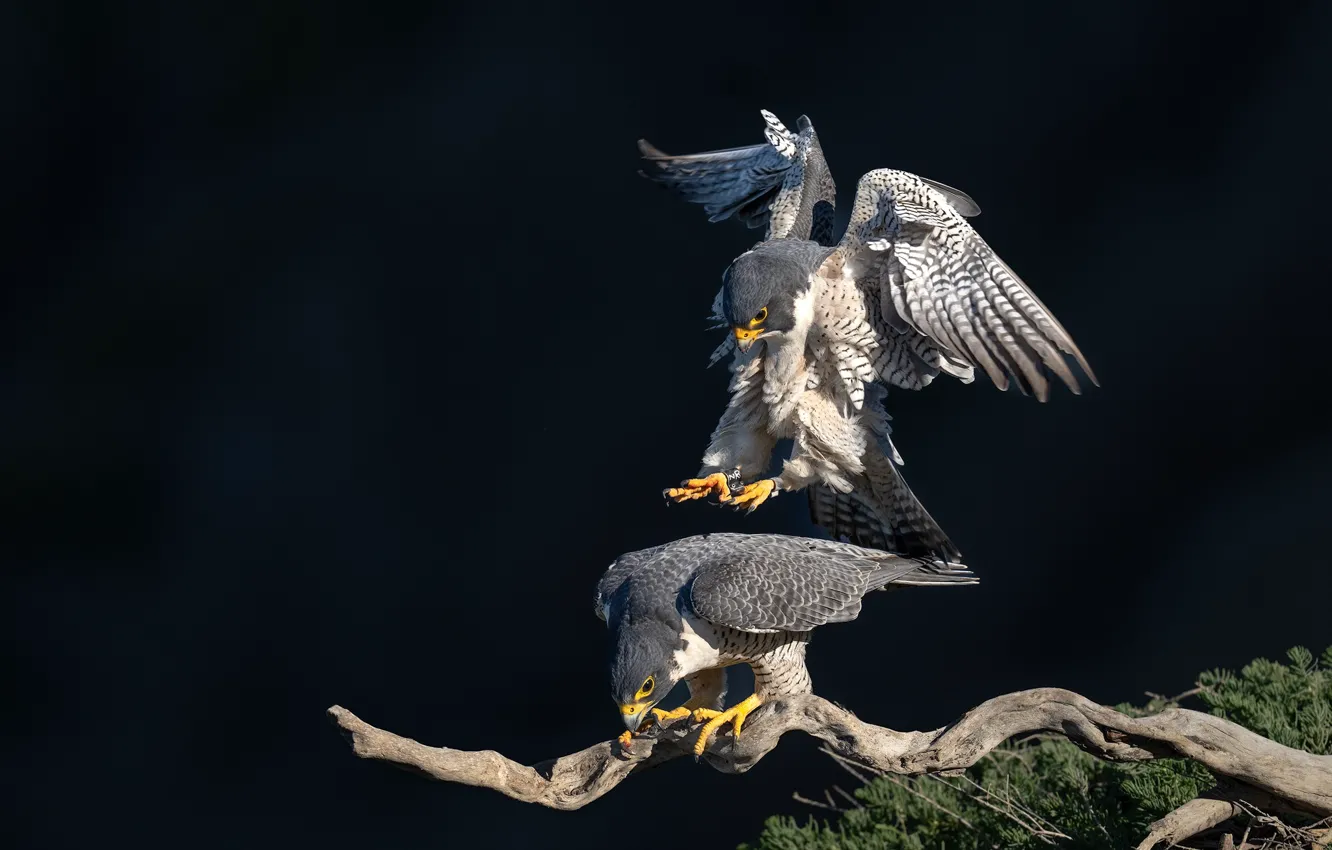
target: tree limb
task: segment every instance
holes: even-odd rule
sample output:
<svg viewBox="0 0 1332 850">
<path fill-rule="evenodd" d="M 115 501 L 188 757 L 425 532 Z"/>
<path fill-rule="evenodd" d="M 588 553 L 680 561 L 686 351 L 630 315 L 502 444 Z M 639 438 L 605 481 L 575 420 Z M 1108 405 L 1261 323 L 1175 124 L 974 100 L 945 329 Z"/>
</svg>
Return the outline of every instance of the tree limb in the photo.
<svg viewBox="0 0 1332 850">
<path fill-rule="evenodd" d="M 830 751 L 845 760 L 885 773 L 911 776 L 960 773 L 1006 740 L 1035 732 L 1061 735 L 1091 754 L 1110 761 L 1140 761 L 1179 757 L 1193 759 L 1231 782 L 1230 788 L 1253 789 L 1294 809 L 1318 816 L 1332 815 L 1332 756 L 1320 756 L 1286 747 L 1229 721 L 1197 711 L 1173 707 L 1146 717 L 1133 718 L 1063 689 L 1041 688 L 1005 694 L 981 704 L 952 724 L 930 732 L 901 732 L 865 723 L 845 709 L 815 695 L 785 697 L 765 703 L 749 717 L 739 740 L 722 733 L 702 756 L 711 767 L 725 773 L 745 773 L 777 745 L 783 735 L 797 730 L 822 740 Z M 485 787 L 522 801 L 567 811 L 592 803 L 634 773 L 691 753 L 699 726 L 685 718 L 635 738 L 627 749 L 613 739 L 569 755 L 528 767 L 492 751 L 467 751 L 430 747 L 372 726 L 336 705 L 327 714 L 349 736 L 356 756 L 414 770 L 436 780 Z M 1156 840 L 1180 841 L 1184 816 L 1199 824 L 1221 814 L 1219 802 L 1201 803 L 1169 824 L 1176 811 L 1152 826 Z"/>
<path fill-rule="evenodd" d="M 1150 825 L 1148 834 L 1138 846 L 1136 850 L 1151 850 L 1159 844 L 1173 846 L 1197 834 L 1220 824 L 1241 812 L 1240 807 L 1229 801 L 1203 796 L 1187 802 Z"/>
</svg>

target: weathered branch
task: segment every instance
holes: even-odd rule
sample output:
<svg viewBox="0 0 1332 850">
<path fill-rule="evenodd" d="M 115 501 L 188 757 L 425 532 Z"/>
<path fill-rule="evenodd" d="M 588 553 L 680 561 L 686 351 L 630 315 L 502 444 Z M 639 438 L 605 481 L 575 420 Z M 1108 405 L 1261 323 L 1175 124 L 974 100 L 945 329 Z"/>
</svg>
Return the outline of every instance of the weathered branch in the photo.
<svg viewBox="0 0 1332 850">
<path fill-rule="evenodd" d="M 1173 846 L 1197 834 L 1220 824 L 1241 812 L 1240 807 L 1231 801 L 1206 797 L 1199 797 L 1187 802 L 1151 824 L 1149 833 L 1138 846 L 1136 850 L 1150 850 L 1160 844 Z"/>
<path fill-rule="evenodd" d="M 1225 800 L 1199 800 L 1155 823 L 1144 848 L 1161 841 L 1179 842 L 1188 827 L 1217 824 L 1233 811 L 1230 801 L 1251 792 L 1266 801 L 1279 800 L 1285 807 L 1318 816 L 1332 815 L 1332 758 L 1285 747 L 1229 721 L 1196 711 L 1174 707 L 1150 716 L 1133 718 L 1063 689 L 1041 688 L 1002 695 L 977 706 L 951 725 L 929 732 L 900 732 L 865 723 L 845 709 L 815 695 L 781 698 L 765 704 L 749 717 L 739 740 L 725 733 L 716 738 L 703 758 L 717 771 L 743 774 L 773 749 L 787 732 L 799 731 L 820 739 L 840 758 L 881 772 L 900 775 L 953 774 L 963 771 L 1007 739 L 1033 733 L 1054 733 L 1107 761 L 1139 761 L 1177 757 L 1191 758 L 1228 780 Z M 371 726 L 339 706 L 328 709 L 329 716 L 350 737 L 355 755 L 419 771 L 432 779 L 493 789 L 521 801 L 567 810 L 589 805 L 634 773 L 691 753 L 699 726 L 685 719 L 636 738 L 626 750 L 615 739 L 535 766 L 522 766 L 493 751 L 467 751 L 430 747 Z"/>
</svg>

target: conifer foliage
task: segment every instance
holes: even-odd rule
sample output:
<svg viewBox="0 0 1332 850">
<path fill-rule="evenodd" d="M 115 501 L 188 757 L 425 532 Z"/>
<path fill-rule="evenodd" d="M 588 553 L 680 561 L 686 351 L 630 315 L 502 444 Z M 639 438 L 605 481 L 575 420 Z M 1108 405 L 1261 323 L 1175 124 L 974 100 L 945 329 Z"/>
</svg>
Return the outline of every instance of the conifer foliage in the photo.
<svg viewBox="0 0 1332 850">
<path fill-rule="evenodd" d="M 1072 850 L 1122 850 L 1138 845 L 1151 823 L 1215 785 L 1216 780 L 1206 768 L 1184 759 L 1131 763 L 1103 762 L 1061 737 L 1033 736 L 998 747 L 961 776 L 871 777 L 854 791 L 854 804 L 828 793 L 826 807 L 841 809 L 824 818 L 813 814 L 803 821 L 785 815 L 768 819 L 756 844 L 742 844 L 740 850 L 1021 850 L 1054 847 Z M 1298 646 L 1287 653 L 1288 664 L 1258 658 L 1237 673 L 1216 669 L 1200 674 L 1195 690 L 1171 699 L 1153 697 L 1145 706 L 1115 705 L 1123 713 L 1140 716 L 1185 702 L 1237 723 L 1282 744 L 1319 754 L 1332 754 L 1332 646 L 1317 660 L 1309 650 Z M 1256 812 L 1250 823 L 1232 824 L 1242 834 L 1245 827 L 1266 837 L 1250 846 L 1289 847 L 1310 846 L 1332 832 L 1308 832 L 1329 825 L 1287 815 L 1282 823 L 1271 822 Z"/>
</svg>

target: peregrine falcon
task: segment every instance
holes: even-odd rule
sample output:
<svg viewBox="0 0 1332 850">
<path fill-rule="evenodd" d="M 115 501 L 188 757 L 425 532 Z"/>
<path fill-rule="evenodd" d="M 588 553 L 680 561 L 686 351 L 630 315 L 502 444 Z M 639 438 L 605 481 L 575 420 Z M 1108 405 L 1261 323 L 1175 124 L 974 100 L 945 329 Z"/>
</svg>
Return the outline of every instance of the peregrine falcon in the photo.
<svg viewBox="0 0 1332 850">
<path fill-rule="evenodd" d="M 979 579 L 966 568 L 828 541 L 783 535 L 718 533 L 686 537 L 666 544 L 621 555 L 607 569 L 596 588 L 596 613 L 609 626 L 611 694 L 628 729 L 620 738 L 625 743 L 657 721 L 687 717 L 706 722 L 694 747 L 700 756 L 719 728 L 730 722 L 737 737 L 746 717 L 766 699 L 812 692 L 804 655 L 814 627 L 853 620 L 859 615 L 863 596 L 870 591 L 912 586 L 976 584 Z M 746 663 L 754 670 L 755 692 L 731 708 L 722 710 L 726 689 L 726 666 Z M 686 682 L 691 695 L 684 705 L 668 712 L 655 707 L 680 680 Z"/>
<path fill-rule="evenodd" d="M 1001 391 L 1014 382 L 1022 393 L 1047 400 L 1051 371 L 1077 395 L 1081 389 L 1063 355 L 1071 354 L 1094 385 L 1098 381 L 1067 331 L 965 219 L 980 212 L 974 200 L 955 188 L 902 171 L 878 168 L 861 176 L 846 233 L 834 245 L 830 235 L 835 189 L 811 122 L 802 115 L 795 135 L 764 110 L 768 144 L 673 157 L 640 140 L 649 178 L 704 206 L 713 221 L 735 216 L 753 227 L 766 226 L 765 239 L 736 259 L 725 271 L 712 316 L 730 331 L 710 362 L 733 353 L 730 402 L 715 429 L 697 476 L 664 493 L 681 502 L 714 494 L 737 508 L 752 510 L 778 492 L 808 488 L 812 520 L 838 539 L 904 554 L 960 560 L 960 553 L 904 482 L 883 403 L 890 387 L 921 390 L 943 371 L 969 384 L 978 365 Z M 763 478 L 779 438 L 793 439 L 792 451 L 779 476 Z"/>
</svg>

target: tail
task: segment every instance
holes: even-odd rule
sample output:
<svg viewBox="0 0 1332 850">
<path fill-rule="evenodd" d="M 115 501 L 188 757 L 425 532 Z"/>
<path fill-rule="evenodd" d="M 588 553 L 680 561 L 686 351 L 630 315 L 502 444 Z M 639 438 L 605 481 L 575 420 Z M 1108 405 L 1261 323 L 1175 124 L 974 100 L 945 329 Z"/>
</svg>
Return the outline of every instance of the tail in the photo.
<svg viewBox="0 0 1332 850">
<path fill-rule="evenodd" d="M 913 493 L 890 456 L 871 451 L 867 456 L 865 473 L 854 478 L 855 489 L 850 493 L 842 493 L 819 483 L 809 487 L 811 519 L 830 533 L 834 538 L 860 546 L 932 561 L 937 560 L 960 566 L 962 554 Z"/>
<path fill-rule="evenodd" d="M 917 569 L 909 573 L 895 577 L 885 583 L 881 589 L 891 590 L 901 587 L 926 586 L 970 585 L 979 583 L 979 577 L 965 565 L 945 563 L 934 559 L 933 561 L 922 561 Z"/>
</svg>

